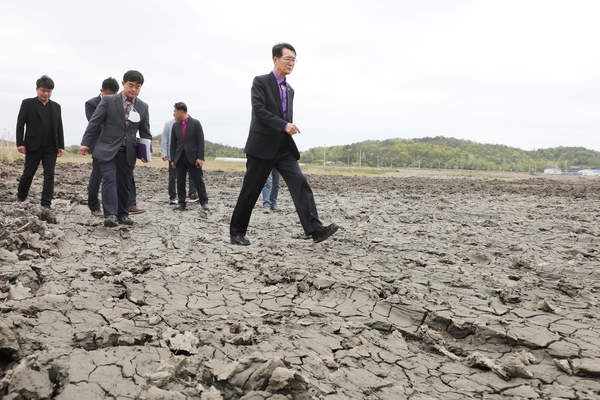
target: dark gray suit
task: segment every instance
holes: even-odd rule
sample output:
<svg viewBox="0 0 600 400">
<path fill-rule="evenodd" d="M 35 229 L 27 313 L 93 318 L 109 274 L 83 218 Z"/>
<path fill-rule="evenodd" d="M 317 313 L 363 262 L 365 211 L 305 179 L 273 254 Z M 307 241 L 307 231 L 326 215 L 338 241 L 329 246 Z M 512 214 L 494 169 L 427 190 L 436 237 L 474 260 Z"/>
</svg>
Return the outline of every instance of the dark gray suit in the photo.
<svg viewBox="0 0 600 400">
<path fill-rule="evenodd" d="M 114 215 L 121 217 L 128 215 L 129 199 L 131 184 L 131 179 L 136 160 L 136 134 L 139 130 L 139 137 L 152 140 L 149 123 L 148 105 L 136 97 L 133 107 L 140 115 L 140 122 L 125 121 L 122 92 L 115 95 L 105 95 L 101 101 L 89 122 L 81 142 L 82 146 L 90 146 L 95 143 L 93 157 L 98 160 L 102 176 L 102 200 L 105 216 Z"/>
<path fill-rule="evenodd" d="M 152 136 L 150 132 L 148 110 L 148 105 L 138 98 L 135 101 L 134 108 L 140 115 L 140 121 L 135 123 L 130 122 L 128 128 L 126 122 L 122 99 L 122 92 L 115 95 L 107 95 L 103 97 L 101 101 L 89 122 L 80 145 L 90 147 L 94 140 L 97 140 L 93 153 L 93 157 L 103 161 L 107 161 L 113 159 L 120 150 L 124 136 L 126 139 L 126 150 L 127 162 L 131 165 L 135 165 L 136 159 L 136 134 L 139 130 L 139 136 L 151 140 Z"/>
</svg>

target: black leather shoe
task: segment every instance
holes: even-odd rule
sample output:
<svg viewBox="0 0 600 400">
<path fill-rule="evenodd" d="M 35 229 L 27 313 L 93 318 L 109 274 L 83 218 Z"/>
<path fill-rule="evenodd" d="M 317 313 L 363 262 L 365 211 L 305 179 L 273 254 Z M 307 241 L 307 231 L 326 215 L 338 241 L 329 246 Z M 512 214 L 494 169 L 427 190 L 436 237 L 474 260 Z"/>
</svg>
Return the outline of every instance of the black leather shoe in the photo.
<svg viewBox="0 0 600 400">
<path fill-rule="evenodd" d="M 250 241 L 249 240 L 246 236 L 240 235 L 238 236 L 231 236 L 231 244 L 233 244 L 245 246 L 250 245 Z"/>
<path fill-rule="evenodd" d="M 333 223 L 328 226 L 320 226 L 322 227 L 316 229 L 312 234 L 313 241 L 316 243 L 322 242 L 334 234 L 339 228 L 338 224 Z"/>
<path fill-rule="evenodd" d="M 184 211 L 186 210 L 186 206 L 182 205 L 179 205 L 172 209 L 175 211 Z"/>
<path fill-rule="evenodd" d="M 210 210 L 210 206 L 206 203 L 204 204 L 201 205 L 201 206 L 203 210 L 208 211 Z"/>
<path fill-rule="evenodd" d="M 118 217 L 118 222 L 119 224 L 128 225 L 133 225 L 134 223 L 128 216 Z"/>
<path fill-rule="evenodd" d="M 110 215 L 106 217 L 104 221 L 104 226 L 107 227 L 114 227 L 118 226 L 118 221 L 116 216 L 114 215 Z"/>
</svg>

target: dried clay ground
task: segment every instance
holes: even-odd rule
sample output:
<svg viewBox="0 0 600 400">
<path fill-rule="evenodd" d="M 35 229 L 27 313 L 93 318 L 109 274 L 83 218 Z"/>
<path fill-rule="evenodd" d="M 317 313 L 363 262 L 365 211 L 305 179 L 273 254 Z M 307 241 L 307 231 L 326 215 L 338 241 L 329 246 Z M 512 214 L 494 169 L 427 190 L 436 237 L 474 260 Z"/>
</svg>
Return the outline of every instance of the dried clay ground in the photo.
<svg viewBox="0 0 600 400">
<path fill-rule="evenodd" d="M 228 224 L 243 178 L 242 172 L 206 171 L 205 179 L 212 209 L 207 213 L 193 203 L 186 212 L 175 212 L 167 203 L 165 168 L 136 167 L 139 206 L 149 211 L 133 216 L 133 227 L 105 228 L 101 218 L 92 217 L 85 203 L 85 188 L 91 164 L 59 163 L 52 214 L 40 208 L 41 166 L 26 202 L 13 201 L 23 161 L 0 163 L 0 396 L 4 399 L 451 399 L 600 399 L 600 179 L 589 177 L 526 175 L 519 177 L 460 176 L 403 172 L 375 177 L 308 174 L 322 221 L 341 225 L 337 235 L 317 245 L 304 236 L 285 185 L 280 196 L 281 213 L 264 214 L 258 204 L 251 219 L 248 248 L 229 245 Z"/>
</svg>

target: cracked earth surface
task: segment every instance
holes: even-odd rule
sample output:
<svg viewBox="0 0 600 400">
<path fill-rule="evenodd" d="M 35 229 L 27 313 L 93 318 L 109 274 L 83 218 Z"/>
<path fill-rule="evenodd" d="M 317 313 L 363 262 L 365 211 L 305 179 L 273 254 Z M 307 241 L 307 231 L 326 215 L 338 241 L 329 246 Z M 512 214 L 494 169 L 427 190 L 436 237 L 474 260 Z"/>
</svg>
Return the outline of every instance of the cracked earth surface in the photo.
<svg viewBox="0 0 600 400">
<path fill-rule="evenodd" d="M 192 203 L 185 212 L 174 212 L 166 200 L 167 169 L 137 167 L 138 205 L 148 212 L 132 216 L 134 227 L 104 228 L 102 219 L 91 216 L 84 200 L 90 165 L 57 164 L 54 213 L 45 212 L 39 205 L 41 166 L 26 202 L 13 201 L 23 162 L 0 163 L 0 396 L 4 399 L 477 399 L 600 399 L 600 332 L 598 295 L 600 288 L 600 179 L 571 177 L 503 179 L 386 176 L 378 177 L 309 176 L 322 222 L 340 224 L 339 233 L 319 245 L 304 237 L 286 186 L 280 191 L 281 213 L 264 214 L 256 206 L 249 229 L 250 247 L 229 245 L 228 224 L 244 176 L 240 173 L 206 172 L 205 179 L 212 210 L 207 213 Z"/>
</svg>

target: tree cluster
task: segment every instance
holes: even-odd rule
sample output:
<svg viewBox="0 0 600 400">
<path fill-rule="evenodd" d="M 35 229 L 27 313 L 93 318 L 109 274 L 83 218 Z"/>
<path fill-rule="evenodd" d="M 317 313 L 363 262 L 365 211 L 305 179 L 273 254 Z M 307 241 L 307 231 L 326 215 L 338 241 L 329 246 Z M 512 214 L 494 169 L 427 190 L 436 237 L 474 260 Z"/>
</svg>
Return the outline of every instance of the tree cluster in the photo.
<svg viewBox="0 0 600 400">
<path fill-rule="evenodd" d="M 527 151 L 503 145 L 484 144 L 466 140 L 438 136 L 415 139 L 390 139 L 382 141 L 370 140 L 348 145 L 312 148 L 302 153 L 300 161 L 306 163 L 331 163 L 357 166 L 405 168 L 455 169 L 526 172 L 531 171 L 542 171 L 547 168 L 556 168 L 567 170 L 589 168 L 598 169 L 600 165 L 600 152 L 580 147 L 560 147 Z"/>
</svg>

